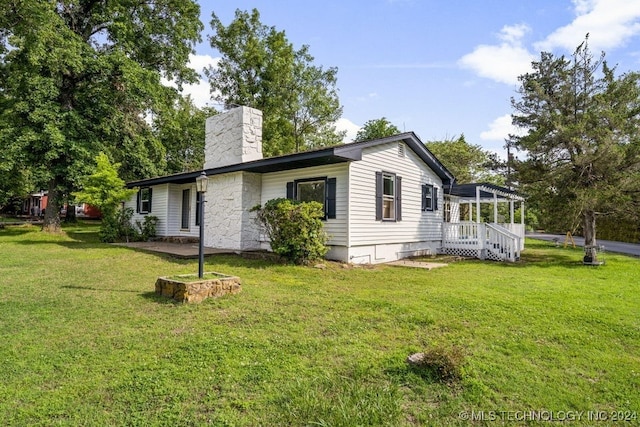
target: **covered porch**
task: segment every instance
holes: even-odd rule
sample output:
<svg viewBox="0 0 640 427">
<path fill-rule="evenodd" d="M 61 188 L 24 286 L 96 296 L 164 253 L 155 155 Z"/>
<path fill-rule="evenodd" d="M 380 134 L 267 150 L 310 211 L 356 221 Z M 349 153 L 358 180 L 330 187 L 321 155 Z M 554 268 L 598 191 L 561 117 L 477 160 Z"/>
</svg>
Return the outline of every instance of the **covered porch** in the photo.
<svg viewBox="0 0 640 427">
<path fill-rule="evenodd" d="M 454 185 L 445 192 L 445 221 L 443 225 L 443 252 L 463 256 L 471 256 L 483 259 L 516 262 L 520 257 L 520 253 L 524 248 L 524 237 L 525 231 L 524 216 L 524 198 L 512 190 L 494 184 L 484 183 Z M 507 214 L 500 214 L 499 204 L 508 204 L 508 210 L 502 209 Z M 482 205 L 491 205 L 493 209 L 485 210 L 483 219 Z M 516 203 L 520 210 L 518 222 L 515 217 Z"/>
</svg>

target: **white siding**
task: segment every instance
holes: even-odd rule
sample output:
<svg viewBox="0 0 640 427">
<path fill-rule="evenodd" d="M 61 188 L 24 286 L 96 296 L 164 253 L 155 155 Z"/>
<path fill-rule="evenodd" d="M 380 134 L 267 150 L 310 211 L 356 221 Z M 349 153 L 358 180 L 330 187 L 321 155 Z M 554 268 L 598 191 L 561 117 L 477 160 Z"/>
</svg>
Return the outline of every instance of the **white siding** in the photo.
<svg viewBox="0 0 640 427">
<path fill-rule="evenodd" d="M 399 156 L 398 142 L 390 143 L 367 148 L 363 151 L 362 160 L 350 163 L 350 181 L 349 185 L 350 203 L 350 246 L 404 244 L 441 241 L 443 213 L 443 190 L 442 181 L 409 147 L 404 147 L 404 157 Z M 391 172 L 402 178 L 402 219 L 396 222 L 376 221 L 375 180 L 377 171 Z M 430 184 L 438 188 L 438 210 L 422 212 L 422 184 Z M 409 245 L 416 249 L 416 245 Z"/>
<path fill-rule="evenodd" d="M 349 201 L 348 190 L 348 164 L 331 165 L 312 167 L 279 172 L 265 173 L 262 177 L 262 191 L 261 204 L 264 205 L 268 200 L 286 197 L 286 183 L 299 179 L 304 179 L 320 177 L 336 178 L 336 219 L 326 219 L 324 226 L 325 230 L 329 236 L 329 245 L 348 246 L 348 205 Z"/>
<path fill-rule="evenodd" d="M 182 185 L 176 184 L 169 184 L 167 209 L 168 213 L 167 220 L 167 236 L 178 236 L 199 237 L 199 227 L 195 225 L 196 211 L 196 198 L 197 196 L 195 183 Z M 190 202 L 189 225 L 188 229 L 182 229 L 182 192 L 186 189 L 190 189 Z"/>
<path fill-rule="evenodd" d="M 156 216 L 158 219 L 156 230 L 158 236 L 169 236 L 167 228 L 168 208 L 167 210 L 168 200 L 169 184 L 161 184 L 163 185 L 152 186 L 152 198 L 151 211 L 147 214 L 142 214 L 136 213 L 137 194 L 134 194 L 125 204 L 125 208 L 132 208 L 134 213 L 132 219 L 133 225 L 137 221 L 143 222 L 145 216 L 150 215 Z"/>
</svg>

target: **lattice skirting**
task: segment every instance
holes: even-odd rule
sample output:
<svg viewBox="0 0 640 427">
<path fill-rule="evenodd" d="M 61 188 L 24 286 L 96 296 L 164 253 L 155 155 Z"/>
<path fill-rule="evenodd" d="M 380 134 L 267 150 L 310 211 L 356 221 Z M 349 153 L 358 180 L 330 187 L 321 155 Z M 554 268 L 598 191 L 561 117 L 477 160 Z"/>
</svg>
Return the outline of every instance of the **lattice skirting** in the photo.
<svg viewBox="0 0 640 427">
<path fill-rule="evenodd" d="M 470 257 L 477 258 L 478 256 L 478 249 L 455 248 L 443 248 L 443 251 L 445 254 L 458 256 L 465 257 Z"/>
</svg>

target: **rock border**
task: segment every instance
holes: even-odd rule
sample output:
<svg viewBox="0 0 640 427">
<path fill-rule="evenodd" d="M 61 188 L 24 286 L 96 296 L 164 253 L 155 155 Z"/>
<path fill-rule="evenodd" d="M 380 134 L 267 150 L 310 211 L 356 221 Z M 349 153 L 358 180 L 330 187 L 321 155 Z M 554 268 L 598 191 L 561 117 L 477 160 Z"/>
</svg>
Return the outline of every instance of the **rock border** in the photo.
<svg viewBox="0 0 640 427">
<path fill-rule="evenodd" d="M 197 303 L 201 302 L 207 298 L 214 298 L 229 294 L 236 294 L 241 292 L 241 282 L 239 277 L 226 275 L 214 272 L 203 273 L 205 276 L 215 275 L 215 278 L 205 279 L 193 281 L 180 280 L 181 277 L 188 278 L 198 277 L 194 274 L 176 276 L 179 278 L 160 277 L 156 280 L 155 287 L 155 292 L 160 295 L 184 303 Z"/>
</svg>

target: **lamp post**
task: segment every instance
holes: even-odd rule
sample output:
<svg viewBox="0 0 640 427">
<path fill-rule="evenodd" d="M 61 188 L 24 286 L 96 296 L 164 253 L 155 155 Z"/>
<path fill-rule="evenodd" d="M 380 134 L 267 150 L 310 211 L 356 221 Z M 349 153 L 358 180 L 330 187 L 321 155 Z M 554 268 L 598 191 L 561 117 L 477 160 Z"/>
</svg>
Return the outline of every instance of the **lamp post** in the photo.
<svg viewBox="0 0 640 427">
<path fill-rule="evenodd" d="M 207 189 L 208 179 L 204 171 L 196 179 L 196 190 L 200 197 L 200 202 L 198 207 L 200 220 L 199 225 L 199 262 L 198 277 L 203 278 L 204 250 L 204 212 L 205 194 Z"/>
</svg>

